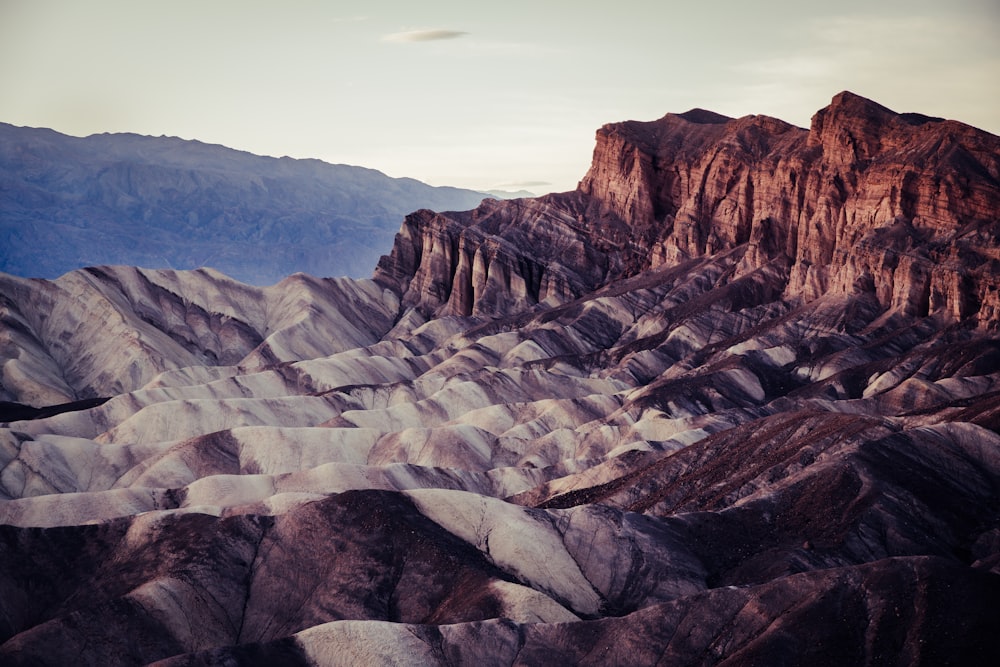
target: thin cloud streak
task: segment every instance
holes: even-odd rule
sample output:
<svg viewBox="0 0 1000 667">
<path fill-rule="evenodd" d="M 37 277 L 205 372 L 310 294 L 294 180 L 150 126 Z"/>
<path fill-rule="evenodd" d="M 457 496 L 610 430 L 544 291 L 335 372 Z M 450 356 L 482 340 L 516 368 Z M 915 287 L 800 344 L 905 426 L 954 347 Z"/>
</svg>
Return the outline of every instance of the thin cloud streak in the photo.
<svg viewBox="0 0 1000 667">
<path fill-rule="evenodd" d="M 496 189 L 517 189 L 552 185 L 552 183 L 548 181 L 538 180 L 525 180 L 527 181 L 522 181 L 502 183 L 495 186 Z"/>
<path fill-rule="evenodd" d="M 383 36 L 380 41 L 401 43 L 435 41 L 459 38 L 470 34 L 463 31 L 459 31 L 439 29 L 433 29 L 431 30 L 418 30 L 395 33 Z"/>
</svg>

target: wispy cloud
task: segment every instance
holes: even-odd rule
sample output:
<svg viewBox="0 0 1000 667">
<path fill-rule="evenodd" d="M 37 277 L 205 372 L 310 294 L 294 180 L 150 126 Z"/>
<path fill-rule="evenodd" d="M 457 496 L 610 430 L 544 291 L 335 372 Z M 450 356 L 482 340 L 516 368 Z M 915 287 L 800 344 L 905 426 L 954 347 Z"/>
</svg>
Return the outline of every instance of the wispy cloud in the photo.
<svg viewBox="0 0 1000 667">
<path fill-rule="evenodd" d="M 819 77 L 827 77 L 836 73 L 838 69 L 838 63 L 833 59 L 817 55 L 802 54 L 793 58 L 785 56 L 746 61 L 734 65 L 733 69 L 749 77 L 764 78 L 771 80 L 786 80 L 793 79 L 797 81 Z"/>
<path fill-rule="evenodd" d="M 535 187 L 548 186 L 553 184 L 549 181 L 535 180 L 527 180 L 525 181 L 519 181 L 503 183 L 496 185 L 494 189 L 518 189 Z"/>
<path fill-rule="evenodd" d="M 389 34 L 382 37 L 380 41 L 389 42 L 420 42 L 445 40 L 459 38 L 469 34 L 463 31 L 459 31 L 442 29 L 430 29 L 428 30 L 414 30 Z"/>
</svg>

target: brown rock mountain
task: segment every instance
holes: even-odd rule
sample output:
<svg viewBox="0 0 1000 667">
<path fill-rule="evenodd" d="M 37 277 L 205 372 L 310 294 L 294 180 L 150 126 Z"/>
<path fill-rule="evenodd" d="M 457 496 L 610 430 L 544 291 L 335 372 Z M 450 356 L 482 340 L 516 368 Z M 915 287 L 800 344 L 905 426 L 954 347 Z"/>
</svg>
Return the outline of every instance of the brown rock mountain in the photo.
<svg viewBox="0 0 1000 667">
<path fill-rule="evenodd" d="M 886 308 L 916 315 L 941 314 L 956 320 L 972 318 L 986 328 L 1000 323 L 996 213 L 1000 204 L 1000 138 L 960 123 L 913 114 L 899 114 L 845 91 L 815 115 L 809 132 L 764 115 L 732 119 L 701 110 L 668 115 L 656 121 L 613 123 L 598 130 L 592 166 L 576 192 L 517 202 L 486 202 L 473 212 L 453 214 L 416 213 L 408 217 L 391 255 L 380 262 L 375 277 L 405 294 L 405 301 L 436 313 L 493 315 L 548 299 L 563 302 L 614 280 L 654 268 L 731 251 L 742 254 L 734 279 L 771 264 L 779 271 L 785 297 L 811 300 L 822 294 L 872 292 Z"/>
<path fill-rule="evenodd" d="M 894 112 L 844 92 L 804 130 L 763 116 L 731 119 L 703 110 L 599 129 L 593 165 L 575 192 L 482 205 L 473 211 L 410 214 L 372 280 L 321 280 L 298 274 L 270 288 L 251 288 L 210 270 L 179 272 L 107 266 L 78 271 L 51 282 L 0 276 L 0 421 L 0 505 L 0 664 L 317 665 L 391 664 L 412 665 L 664 664 L 695 665 L 1000 665 L 1000 329 L 997 311 L 1000 138 L 958 123 Z"/>
</svg>

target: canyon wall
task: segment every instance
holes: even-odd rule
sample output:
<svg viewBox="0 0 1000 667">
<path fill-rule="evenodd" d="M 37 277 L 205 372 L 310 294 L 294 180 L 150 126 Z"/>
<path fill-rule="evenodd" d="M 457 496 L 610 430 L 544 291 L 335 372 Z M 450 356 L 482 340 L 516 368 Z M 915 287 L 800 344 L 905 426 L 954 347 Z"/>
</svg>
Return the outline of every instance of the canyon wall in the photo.
<svg viewBox="0 0 1000 667">
<path fill-rule="evenodd" d="M 810 300 L 827 293 L 873 293 L 886 308 L 918 317 L 933 314 L 994 328 L 1000 320 L 998 245 L 1000 238 L 1000 138 L 958 122 L 895 112 L 845 91 L 815 115 L 809 131 L 763 115 L 732 119 L 702 110 L 667 115 L 657 121 L 612 123 L 598 130 L 592 165 L 575 192 L 515 202 L 487 202 L 471 213 L 418 213 L 407 217 L 392 253 L 381 260 L 375 278 L 408 295 L 403 301 L 432 313 L 495 314 L 550 299 L 566 302 L 616 278 L 736 249 L 745 254 L 734 278 L 773 263 L 784 267 L 786 298 Z"/>
</svg>

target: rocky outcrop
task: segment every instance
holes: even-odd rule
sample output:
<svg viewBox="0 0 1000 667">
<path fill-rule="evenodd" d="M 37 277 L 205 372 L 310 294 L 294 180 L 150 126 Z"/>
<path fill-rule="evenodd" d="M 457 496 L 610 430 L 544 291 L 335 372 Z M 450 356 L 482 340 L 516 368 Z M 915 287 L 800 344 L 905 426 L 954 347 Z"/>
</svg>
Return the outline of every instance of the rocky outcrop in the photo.
<svg viewBox="0 0 1000 667">
<path fill-rule="evenodd" d="M 617 220 L 591 217 L 587 208 L 588 200 L 572 192 L 533 199 L 504 201 L 486 200 L 474 211 L 455 213 L 416 212 L 406 217 L 391 254 L 380 259 L 374 279 L 402 294 L 403 306 L 416 308 L 427 315 L 471 315 L 494 317 L 523 310 L 542 302 L 558 305 L 606 283 L 610 278 L 623 275 L 631 245 L 628 226 Z"/>
<path fill-rule="evenodd" d="M 910 206 L 889 188 L 878 201 L 875 174 L 892 173 L 909 140 L 949 123 L 893 114 L 865 100 L 840 95 L 809 132 L 767 119 L 728 119 L 703 111 L 608 128 L 581 191 L 451 213 L 420 211 L 408 217 L 374 281 L 320 280 L 297 274 L 274 288 L 251 288 L 209 271 L 177 273 L 102 266 L 51 282 L 3 278 L 4 399 L 53 395 L 60 406 L 1 404 L 0 445 L 0 664 L 704 664 L 996 665 L 1000 660 L 1000 344 L 985 297 L 955 310 L 952 291 L 914 296 L 906 278 L 949 248 L 962 272 L 959 293 L 997 276 L 991 260 L 977 265 L 994 221 L 979 221 L 975 200 Z M 942 183 L 974 183 L 989 198 L 988 172 L 939 166 Z M 806 197 L 833 173 L 843 174 L 844 196 Z M 795 164 L 797 186 L 764 177 Z M 815 222 L 833 212 L 834 233 Z"/>
<path fill-rule="evenodd" d="M 828 292 L 874 291 L 882 305 L 913 314 L 939 313 L 957 320 L 972 317 L 988 327 L 998 321 L 996 246 L 999 232 L 996 213 L 1000 208 L 1000 138 L 960 123 L 913 114 L 898 114 L 847 91 L 835 96 L 830 106 L 817 112 L 808 132 L 769 117 L 727 118 L 699 111 L 671 115 L 650 123 L 629 122 L 605 126 L 599 132 L 592 166 L 579 188 L 598 201 L 601 209 L 630 222 L 648 244 L 650 267 L 744 246 L 749 250 L 743 271 L 752 270 L 777 257 L 791 261 L 786 296 L 811 299 Z"/>
<path fill-rule="evenodd" d="M 883 306 L 910 315 L 938 314 L 956 321 L 971 319 L 988 328 L 1000 321 L 996 212 L 1000 207 L 1000 138 L 958 122 L 895 112 L 845 91 L 815 115 L 809 131 L 763 115 L 732 119 L 702 110 L 668 115 L 656 121 L 615 123 L 599 129 L 592 165 L 576 192 L 525 202 L 486 202 L 472 214 L 416 214 L 408 217 L 391 255 L 381 259 L 375 278 L 408 295 L 403 301 L 433 313 L 497 315 L 550 298 L 562 303 L 617 278 L 735 249 L 744 254 L 736 278 L 775 262 L 786 266 L 785 298 L 810 300 L 827 293 L 873 292 Z M 510 294 L 500 298 L 490 284 L 510 286 Z"/>
</svg>

